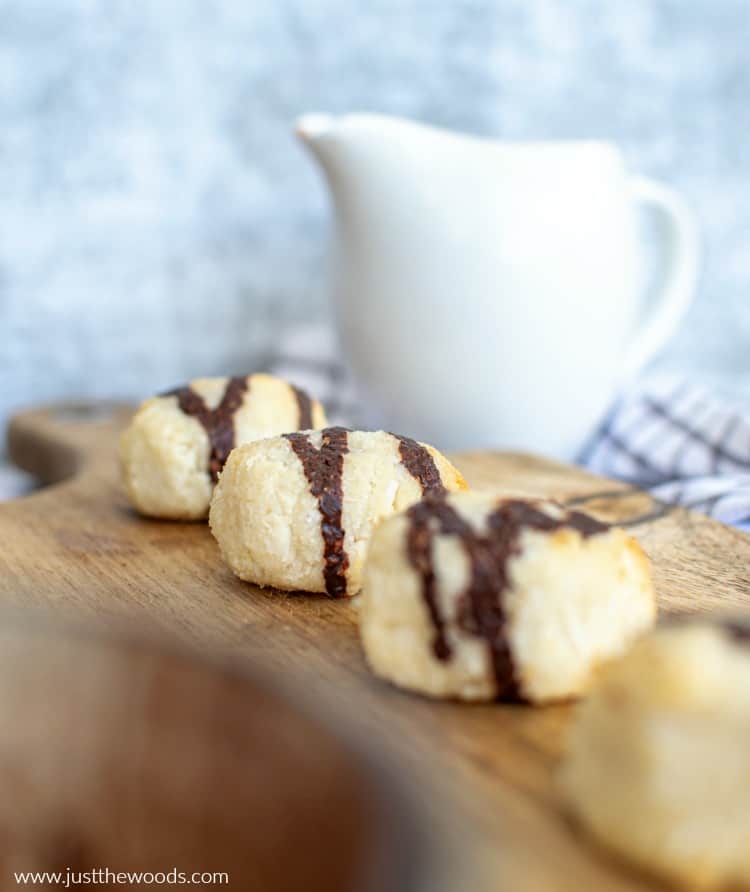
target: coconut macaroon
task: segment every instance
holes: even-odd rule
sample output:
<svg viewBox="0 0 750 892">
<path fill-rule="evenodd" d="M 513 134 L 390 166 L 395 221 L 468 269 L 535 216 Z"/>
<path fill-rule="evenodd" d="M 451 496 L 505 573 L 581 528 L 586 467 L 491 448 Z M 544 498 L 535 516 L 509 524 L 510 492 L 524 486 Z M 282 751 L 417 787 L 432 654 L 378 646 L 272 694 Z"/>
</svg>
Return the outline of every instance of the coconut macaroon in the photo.
<svg viewBox="0 0 750 892">
<path fill-rule="evenodd" d="M 234 446 L 284 432 L 323 427 L 327 421 L 322 406 L 303 391 L 283 380 L 266 374 L 255 374 L 244 377 L 198 378 L 185 386 L 145 401 L 136 412 L 120 443 L 121 464 L 126 491 L 133 505 L 143 514 L 161 518 L 192 520 L 206 517 L 215 481 Z"/>
<path fill-rule="evenodd" d="M 700 620 L 665 626 L 637 643 L 626 656 L 612 666 L 589 700 L 579 707 L 569 738 L 561 775 L 562 789 L 571 811 L 585 828 L 609 848 L 680 886 L 703 889 L 750 888 L 750 669 L 750 625 Z"/>
<path fill-rule="evenodd" d="M 240 578 L 259 585 L 342 597 L 355 595 L 361 589 L 361 571 L 373 530 L 380 520 L 412 504 L 428 493 L 436 494 L 467 487 L 460 473 L 436 449 L 390 433 L 353 431 L 335 427 L 318 432 L 293 433 L 241 446 L 232 452 L 213 495 L 208 521 L 229 566 Z"/>
<path fill-rule="evenodd" d="M 432 696 L 470 700 L 506 699 L 540 703 L 578 696 L 587 690 L 600 664 L 620 654 L 638 634 L 653 625 L 656 609 L 648 561 L 638 544 L 621 529 L 606 526 L 579 512 L 568 512 L 551 502 L 500 499 L 486 494 L 467 493 L 424 501 L 382 523 L 374 534 L 365 570 L 359 627 L 366 656 L 375 673 L 405 688 Z"/>
</svg>

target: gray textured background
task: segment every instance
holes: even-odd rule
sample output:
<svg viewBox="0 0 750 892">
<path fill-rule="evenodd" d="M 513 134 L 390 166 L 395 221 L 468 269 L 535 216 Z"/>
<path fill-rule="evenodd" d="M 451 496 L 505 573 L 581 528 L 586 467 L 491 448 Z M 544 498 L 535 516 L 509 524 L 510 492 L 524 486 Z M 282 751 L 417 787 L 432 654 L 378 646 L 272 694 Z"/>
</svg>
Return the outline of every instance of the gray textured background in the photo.
<svg viewBox="0 0 750 892">
<path fill-rule="evenodd" d="M 317 319 L 326 313 L 324 275 L 326 197 L 311 164 L 289 134 L 294 117 L 305 110 L 379 110 L 483 134 L 512 138 L 605 137 L 620 143 L 632 168 L 662 178 L 682 190 L 701 217 L 706 250 L 699 301 L 661 361 L 746 395 L 750 392 L 750 249 L 750 60 L 750 5 L 744 0 L 463 0 L 443 3 L 414 0 L 276 0 L 264 3 L 235 0 L 0 0 L 0 422 L 10 407 L 62 394 L 140 394 L 196 374 L 245 369 L 262 363 L 278 330 L 291 319 Z"/>
</svg>

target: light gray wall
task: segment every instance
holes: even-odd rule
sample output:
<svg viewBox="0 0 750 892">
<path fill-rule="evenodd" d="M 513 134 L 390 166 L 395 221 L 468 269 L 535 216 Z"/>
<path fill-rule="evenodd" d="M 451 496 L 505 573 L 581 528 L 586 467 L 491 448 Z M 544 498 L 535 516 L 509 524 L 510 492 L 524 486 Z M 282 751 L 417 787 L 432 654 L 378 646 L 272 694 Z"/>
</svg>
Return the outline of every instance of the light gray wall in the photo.
<svg viewBox="0 0 750 892">
<path fill-rule="evenodd" d="M 326 311 L 322 271 L 326 210 L 323 190 L 310 163 L 290 136 L 291 121 L 304 110 L 380 110 L 483 134 L 514 138 L 602 136 L 620 142 L 632 168 L 660 177 L 681 189 L 698 212 L 705 233 L 706 255 L 699 300 L 661 363 L 691 370 L 736 391 L 750 392 L 750 320 L 748 286 L 750 275 L 750 5 L 744 0 L 431 0 L 210 0 L 0 0 L 0 420 L 11 406 L 64 394 L 135 394 L 166 386 L 194 374 L 246 369 L 263 362 L 278 330 L 288 320 L 317 318 Z"/>
</svg>

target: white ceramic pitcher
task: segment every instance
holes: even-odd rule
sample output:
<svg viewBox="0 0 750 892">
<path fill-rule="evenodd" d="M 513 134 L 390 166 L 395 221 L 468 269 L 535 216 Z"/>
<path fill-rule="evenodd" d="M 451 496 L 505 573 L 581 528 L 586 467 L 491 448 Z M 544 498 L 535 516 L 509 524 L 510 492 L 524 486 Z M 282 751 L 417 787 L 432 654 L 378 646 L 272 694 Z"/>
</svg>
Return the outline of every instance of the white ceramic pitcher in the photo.
<svg viewBox="0 0 750 892">
<path fill-rule="evenodd" d="M 496 447 L 527 450 L 572 459 L 597 425 L 622 379 L 638 370 L 669 337 L 692 299 L 696 278 L 698 242 L 694 220 L 678 195 L 654 181 L 628 175 L 615 146 L 595 141 L 522 143 L 486 141 L 384 116 L 358 114 L 339 117 L 305 115 L 296 129 L 324 170 L 335 208 L 335 307 L 341 342 L 372 412 L 369 421 L 448 449 Z M 654 294 L 644 299 L 636 211 L 642 203 L 658 211 L 661 282 Z"/>
</svg>

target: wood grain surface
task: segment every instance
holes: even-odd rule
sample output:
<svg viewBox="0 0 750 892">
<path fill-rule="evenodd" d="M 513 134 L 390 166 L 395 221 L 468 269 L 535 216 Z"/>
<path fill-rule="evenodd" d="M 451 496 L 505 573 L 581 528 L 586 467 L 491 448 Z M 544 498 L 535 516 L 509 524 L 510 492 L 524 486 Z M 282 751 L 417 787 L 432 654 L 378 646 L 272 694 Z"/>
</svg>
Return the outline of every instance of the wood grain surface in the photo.
<svg viewBox="0 0 750 892">
<path fill-rule="evenodd" d="M 65 614 L 127 617 L 223 652 L 251 656 L 296 689 L 309 692 L 347 717 L 379 747 L 395 754 L 404 772 L 414 781 L 431 831 L 457 839 L 462 869 L 478 871 L 468 889 L 556 890 L 627 890 L 652 888 L 652 881 L 634 873 L 580 836 L 563 815 L 555 787 L 555 775 L 572 709 L 566 705 L 546 708 L 432 702 L 398 691 L 372 677 L 364 663 L 356 631 L 356 604 L 259 590 L 234 578 L 222 561 L 206 525 L 144 520 L 129 508 L 119 486 L 115 455 L 116 434 L 129 414 L 124 406 L 77 406 L 47 408 L 17 416 L 9 430 L 9 450 L 16 463 L 46 482 L 63 480 L 24 499 L 0 505 L 0 605 L 50 607 Z M 463 453 L 452 457 L 473 487 L 511 494 L 548 496 L 575 503 L 598 518 L 629 524 L 653 561 L 661 613 L 750 608 L 750 536 L 694 514 L 660 505 L 647 495 L 571 467 L 520 454 Z"/>
</svg>

